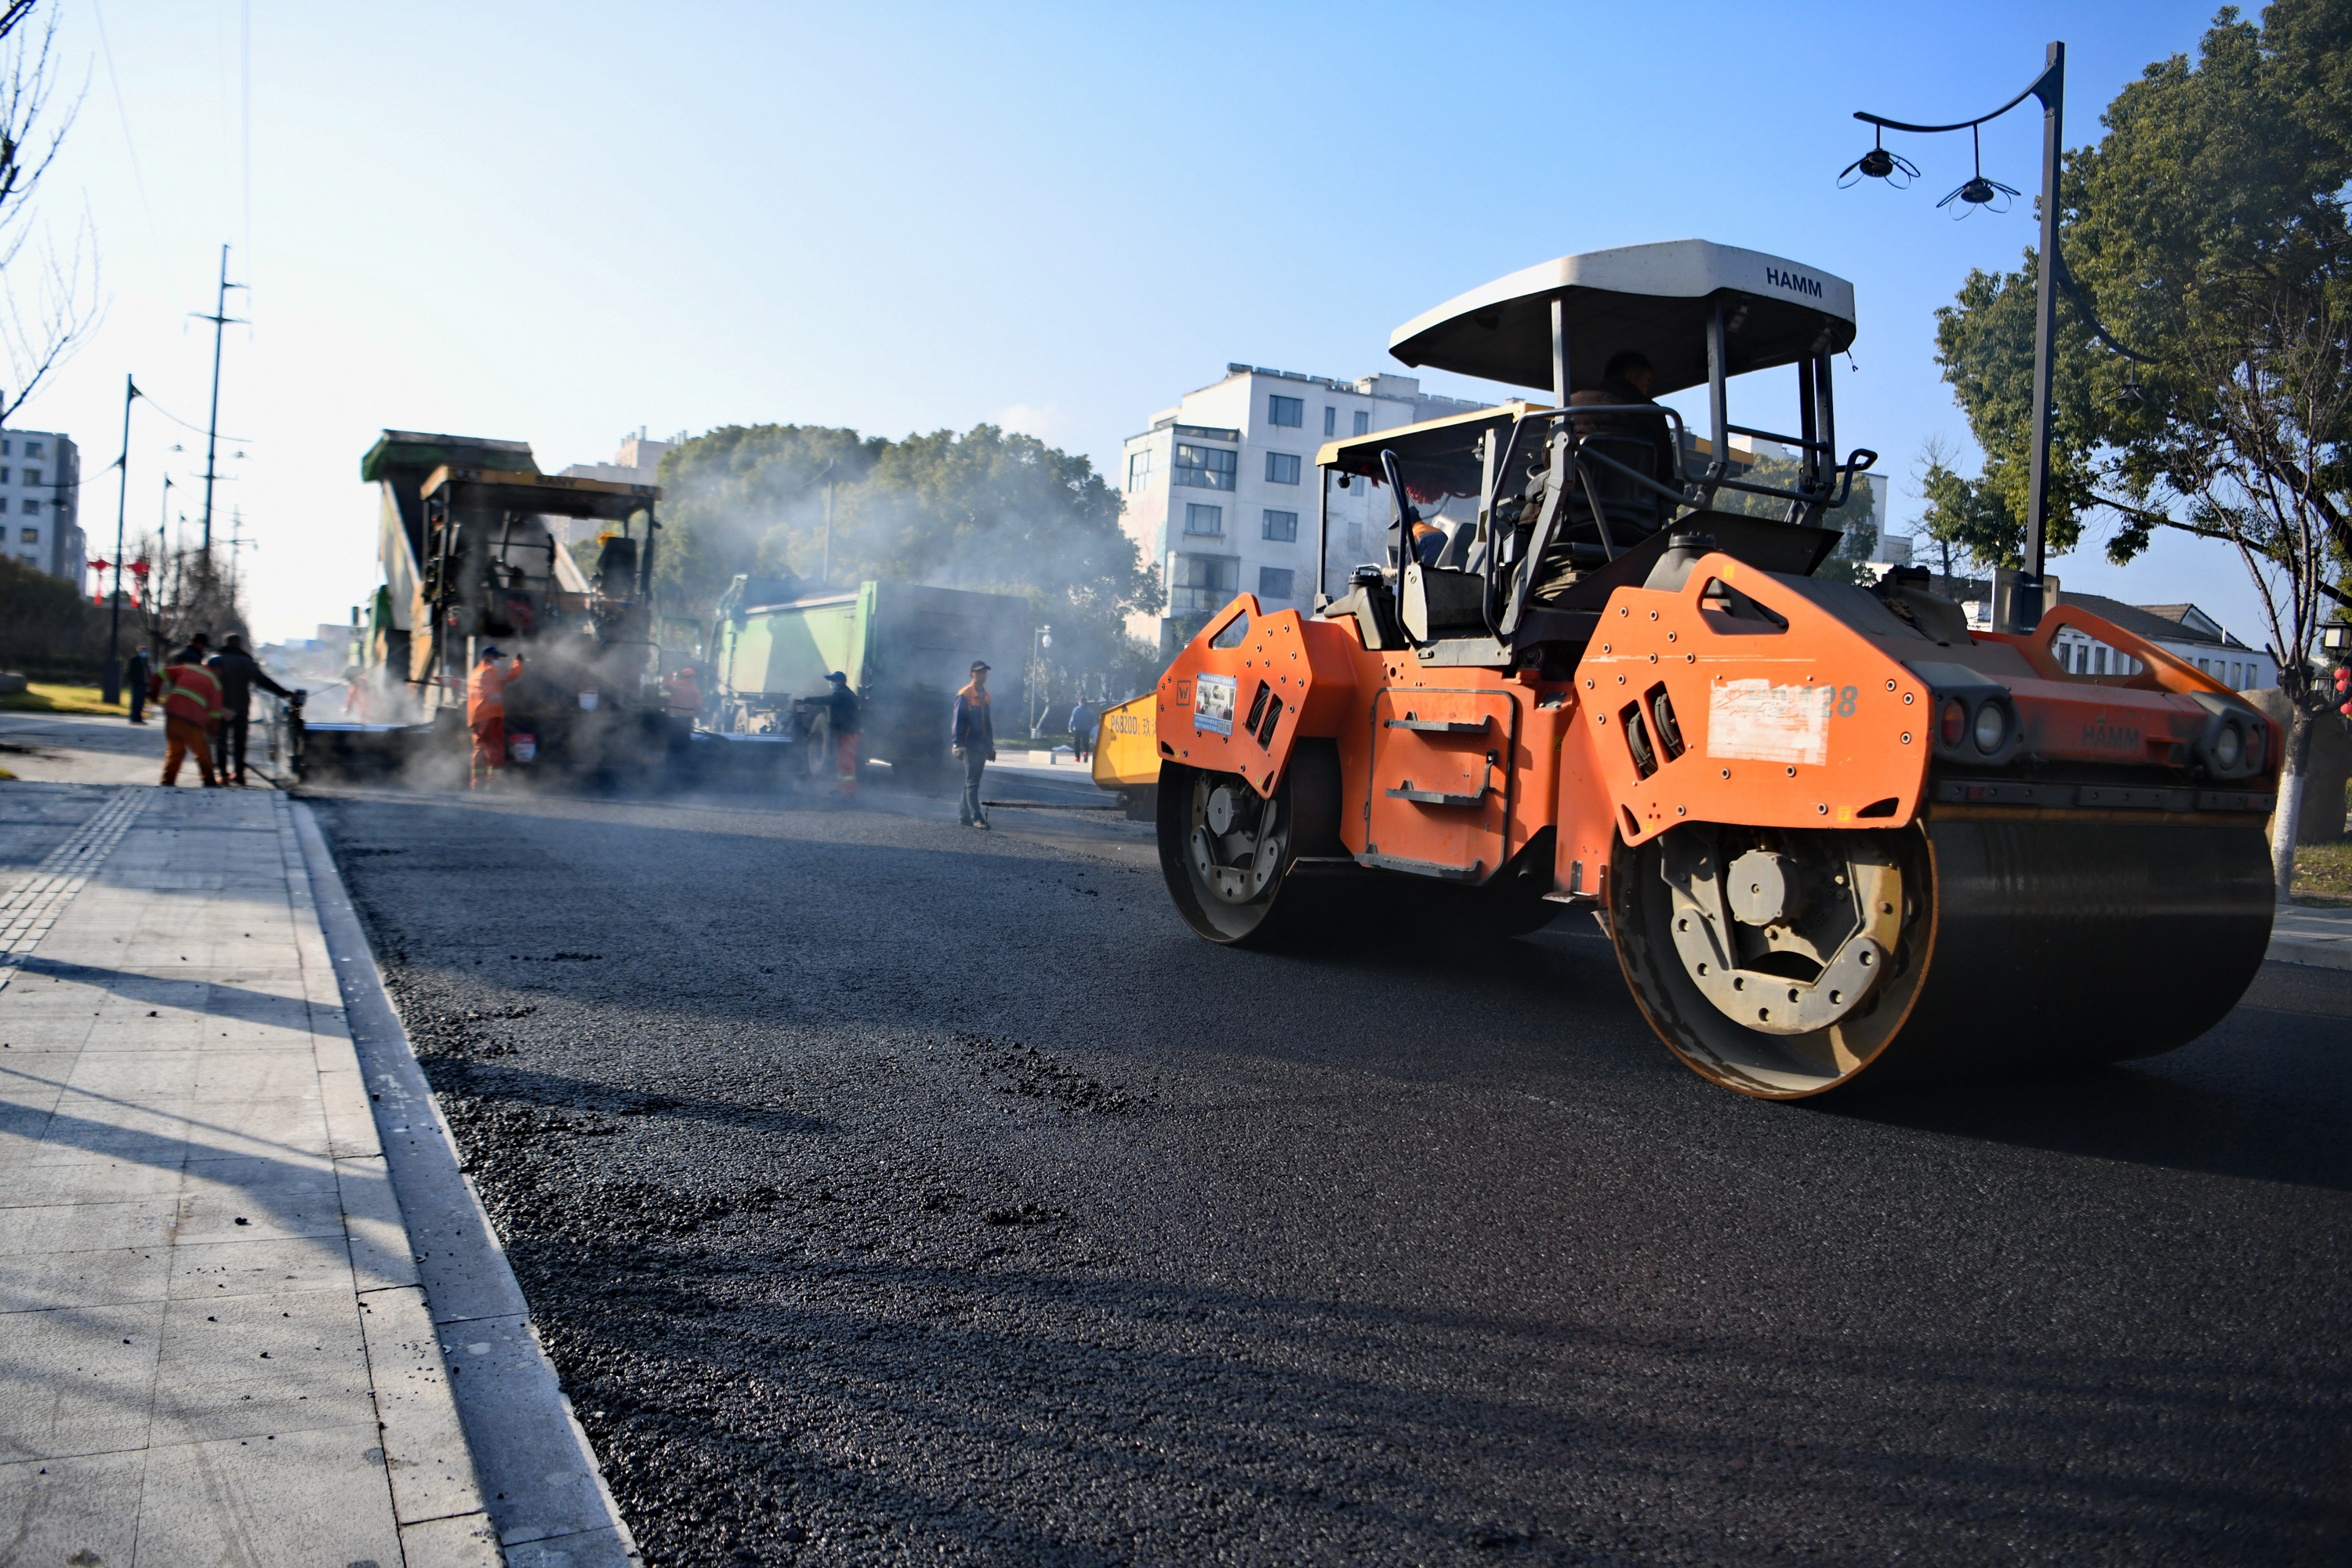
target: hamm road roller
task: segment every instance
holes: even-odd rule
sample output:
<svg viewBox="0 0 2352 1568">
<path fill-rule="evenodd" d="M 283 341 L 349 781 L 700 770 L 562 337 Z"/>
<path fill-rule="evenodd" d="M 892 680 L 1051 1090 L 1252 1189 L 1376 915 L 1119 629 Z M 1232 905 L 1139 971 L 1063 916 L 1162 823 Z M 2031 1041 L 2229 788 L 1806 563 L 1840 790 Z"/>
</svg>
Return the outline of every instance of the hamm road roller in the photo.
<svg viewBox="0 0 2352 1568">
<path fill-rule="evenodd" d="M 1452 922 L 1476 940 L 1531 930 L 1568 905 L 1599 912 L 1641 1011 L 1680 1059 L 1712 1082 L 1759 1098 L 1797 1099 L 1852 1082 L 2014 1073 L 2156 1054 L 2187 1043 L 2231 1009 L 2263 960 L 2273 897 L 2264 836 L 2278 746 L 2265 718 L 2220 683 L 2130 633 L 2062 602 L 2032 627 L 1980 631 L 1917 570 L 1897 567 L 1869 586 L 1815 576 L 1840 537 L 1822 525 L 1875 454 L 1838 455 L 1830 363 L 1855 336 L 1853 287 L 1816 268 L 1738 248 L 1685 240 L 1565 257 L 1479 288 L 1397 329 L 1390 347 L 1400 360 L 1552 395 L 1326 445 L 1318 455 L 1326 520 L 1331 486 L 1381 485 L 1394 503 L 1387 552 L 1304 614 L 1234 600 L 1184 647 L 1157 686 L 1158 845 L 1165 879 L 1183 919 L 1213 942 L 1267 943 L 1350 919 Z M 1793 368 L 1800 430 L 1782 434 L 1731 423 L 1726 386 L 1736 376 Z M 1797 456 L 1795 481 L 1777 488 L 1738 463 L 1737 437 L 1776 442 Z M 2052 654 L 2067 627 L 2109 647 L 2114 674 L 2072 674 Z M 1651 396 L 1704 385 L 1710 431 L 1703 445 Z M 1422 510 L 1475 499 L 1475 513 L 1434 548 Z"/>
</svg>

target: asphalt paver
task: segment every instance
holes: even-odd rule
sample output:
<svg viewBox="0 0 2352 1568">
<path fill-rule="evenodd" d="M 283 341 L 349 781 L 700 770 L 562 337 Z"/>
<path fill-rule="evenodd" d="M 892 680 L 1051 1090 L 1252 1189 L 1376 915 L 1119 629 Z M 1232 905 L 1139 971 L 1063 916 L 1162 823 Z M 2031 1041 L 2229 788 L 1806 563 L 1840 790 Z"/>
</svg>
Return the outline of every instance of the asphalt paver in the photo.
<svg viewBox="0 0 2352 1568">
<path fill-rule="evenodd" d="M 1635 1014 L 1608 944 L 1580 913 L 1526 939 L 1480 943 L 1416 921 L 1306 954 L 1225 952 L 1192 937 L 1170 909 L 1146 827 L 1097 812 L 999 809 L 994 834 L 957 827 L 943 801 L 856 808 L 344 792 L 318 806 L 396 1002 L 618 1501 L 652 1563 L 2345 1562 L 2352 1541 L 2349 973 L 2270 963 L 2240 1008 L 2199 1043 L 2163 1058 L 2059 1079 L 1779 1106 L 1739 1100 L 1678 1067 Z M 1982 1027 L 2026 1004 L 1983 976 Z M 2163 985 L 2152 973 L 2085 984 Z"/>
</svg>

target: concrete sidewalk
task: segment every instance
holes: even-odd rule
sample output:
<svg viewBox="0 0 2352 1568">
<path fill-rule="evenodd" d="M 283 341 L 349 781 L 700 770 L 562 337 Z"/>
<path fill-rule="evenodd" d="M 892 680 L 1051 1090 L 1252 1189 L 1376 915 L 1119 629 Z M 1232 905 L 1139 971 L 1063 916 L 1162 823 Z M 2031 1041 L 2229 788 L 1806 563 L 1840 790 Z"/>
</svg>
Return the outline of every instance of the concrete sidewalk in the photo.
<svg viewBox="0 0 2352 1568">
<path fill-rule="evenodd" d="M 490 1564 L 501 1559 L 386 1166 L 289 801 L 274 791 L 166 790 L 21 782 L 0 785 L 0 859 L 9 870 L 0 991 L 0 1559 L 11 1563 Z"/>
<path fill-rule="evenodd" d="M 2327 909 L 2282 905 L 2275 912 L 2272 937 L 2266 957 L 2273 961 L 2323 967 L 2352 969 L 2352 908 Z"/>
</svg>

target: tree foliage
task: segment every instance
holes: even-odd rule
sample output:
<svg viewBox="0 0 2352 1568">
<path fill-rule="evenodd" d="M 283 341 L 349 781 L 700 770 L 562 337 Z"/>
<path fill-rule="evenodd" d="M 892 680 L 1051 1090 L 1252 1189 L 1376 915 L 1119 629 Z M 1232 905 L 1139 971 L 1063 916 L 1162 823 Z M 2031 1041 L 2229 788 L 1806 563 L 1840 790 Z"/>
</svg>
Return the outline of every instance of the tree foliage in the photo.
<svg viewBox="0 0 2352 1568">
<path fill-rule="evenodd" d="M 1127 615 L 1157 610 L 1161 599 L 1155 577 L 1119 527 L 1122 500 L 1084 458 L 984 423 L 962 434 L 943 430 L 894 441 L 838 428 L 794 426 L 727 426 L 682 444 L 665 456 L 661 471 L 665 524 L 655 573 L 667 612 L 704 617 L 735 574 L 794 574 L 815 584 L 824 556 L 824 470 L 831 464 L 835 495 L 830 581 L 837 587 L 878 578 L 1028 597 L 1038 623 L 1054 628 L 1054 664 L 1070 674 L 1105 676 L 1124 686 L 1150 656 L 1123 633 Z"/>
<path fill-rule="evenodd" d="M 2226 7 L 2202 39 L 2195 66 L 2181 55 L 2151 65 L 2106 108 L 2101 142 L 2066 156 L 2060 188 L 2062 237 L 2070 273 L 2114 335 L 2153 362 L 2138 366 L 2095 342 L 2078 310 L 2060 305 L 2048 538 L 2053 553 L 2072 548 L 2100 508 L 2116 520 L 2106 553 L 2120 563 L 2145 551 L 2158 528 L 2228 542 L 2241 552 L 2263 598 L 2286 680 L 2298 681 L 2327 562 L 2352 559 L 2344 440 L 2352 414 L 2352 250 L 2343 203 L 2352 174 L 2352 7 L 2340 0 L 2278 0 L 2256 25 Z M 1938 321 L 1939 360 L 1987 458 L 1973 480 L 1932 459 L 1926 474 L 1929 531 L 1985 563 L 2016 564 L 2022 542 L 2031 429 L 2034 295 L 2041 259 L 2030 252 L 2018 273 L 1972 273 Z"/>
</svg>

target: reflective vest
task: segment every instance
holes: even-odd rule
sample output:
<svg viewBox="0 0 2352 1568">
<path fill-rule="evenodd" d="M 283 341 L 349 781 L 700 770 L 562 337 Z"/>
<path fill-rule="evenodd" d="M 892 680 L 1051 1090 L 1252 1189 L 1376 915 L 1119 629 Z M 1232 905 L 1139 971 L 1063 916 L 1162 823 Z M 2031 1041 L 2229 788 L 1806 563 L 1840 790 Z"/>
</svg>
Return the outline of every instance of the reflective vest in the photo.
<svg viewBox="0 0 2352 1568">
<path fill-rule="evenodd" d="M 490 721 L 504 721 L 503 687 L 521 673 L 523 660 L 518 655 L 502 667 L 493 660 L 478 663 L 469 676 L 467 690 L 467 721 L 469 727 L 478 727 Z"/>
<path fill-rule="evenodd" d="M 220 687 L 216 678 L 201 665 L 174 662 L 167 665 L 156 681 L 156 694 L 162 697 L 167 717 L 208 726 L 222 715 L 223 706 Z"/>
</svg>

